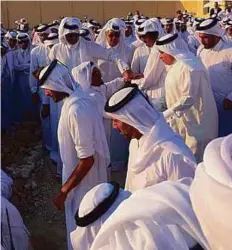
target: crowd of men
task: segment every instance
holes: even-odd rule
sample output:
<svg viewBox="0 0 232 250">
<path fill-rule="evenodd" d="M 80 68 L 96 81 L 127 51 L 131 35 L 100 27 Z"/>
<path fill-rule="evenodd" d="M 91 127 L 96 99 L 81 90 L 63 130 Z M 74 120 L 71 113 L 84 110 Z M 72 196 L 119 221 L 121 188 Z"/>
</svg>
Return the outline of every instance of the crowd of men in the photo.
<svg viewBox="0 0 232 250">
<path fill-rule="evenodd" d="M 231 220 L 232 192 L 232 14 L 230 5 L 223 11 L 215 3 L 215 8 L 211 10 L 209 18 L 195 18 L 186 11 L 177 11 L 176 18 L 163 18 L 147 17 L 137 12 L 128 14 L 127 18 L 112 18 L 103 25 L 94 20 L 86 18 L 82 20 L 72 17 L 64 17 L 47 24 L 39 24 L 30 31 L 28 22 L 24 17 L 16 22 L 17 28 L 9 31 L 1 27 L 1 56 L 2 132 L 9 130 L 14 122 L 23 122 L 28 115 L 40 115 L 44 146 L 50 153 L 50 157 L 57 167 L 57 178 L 63 179 L 59 194 L 52 201 L 58 209 L 65 210 L 68 249 L 113 249 L 159 250 L 178 249 L 217 249 L 227 250 L 231 249 L 230 236 L 232 232 Z M 2 249 L 29 249 L 28 233 L 17 210 L 10 202 L 12 179 L 2 171 L 2 196 Z M 127 171 L 124 190 L 118 184 L 110 181 L 111 171 Z"/>
</svg>

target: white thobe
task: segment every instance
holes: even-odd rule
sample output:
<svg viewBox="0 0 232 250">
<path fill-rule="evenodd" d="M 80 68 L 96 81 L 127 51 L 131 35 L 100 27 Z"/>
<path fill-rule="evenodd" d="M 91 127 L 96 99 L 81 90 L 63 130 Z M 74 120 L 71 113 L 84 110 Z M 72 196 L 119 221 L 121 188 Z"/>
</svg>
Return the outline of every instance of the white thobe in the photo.
<svg viewBox="0 0 232 250">
<path fill-rule="evenodd" d="M 39 106 L 41 107 L 42 104 L 50 104 L 50 99 L 49 97 L 45 95 L 45 90 L 41 88 L 39 88 L 38 83 L 39 85 L 38 80 L 34 77 L 33 72 L 39 69 L 39 68 L 47 66 L 49 64 L 49 60 L 48 56 L 49 52 L 49 48 L 44 45 L 45 44 L 41 44 L 32 49 L 31 53 L 30 70 L 29 82 L 30 88 L 32 93 L 38 93 L 40 97 L 41 102 Z M 46 146 L 49 150 L 50 150 L 52 146 L 51 143 L 51 128 L 50 119 L 49 117 L 43 120 L 42 121 L 43 139 Z"/>
<path fill-rule="evenodd" d="M 166 74 L 166 70 L 165 66 L 163 62 L 160 58 L 160 54 L 156 47 L 152 47 L 152 48 L 149 55 L 146 66 L 144 70 L 144 78 L 138 80 L 134 80 L 131 82 L 138 84 L 139 88 L 143 90 L 148 96 L 151 99 L 160 100 L 164 97 L 165 93 L 164 83 L 165 81 Z"/>
<path fill-rule="evenodd" d="M 1 196 L 1 226 L 2 224 L 1 232 L 2 238 L 1 243 L 5 249 L 25 250 L 29 250 L 30 249 L 29 242 L 29 234 L 24 224 L 21 216 L 19 212 L 16 207 L 11 204 L 8 200 Z M 14 248 L 12 248 L 12 243 L 13 245 Z"/>
<path fill-rule="evenodd" d="M 109 60 L 105 59 L 101 60 L 98 60 L 98 64 L 97 62 L 99 68 L 102 72 L 102 77 L 105 83 L 113 80 L 116 78 L 121 76 L 121 73 L 118 67 L 115 63 L 116 62 L 110 62 Z M 130 47 L 125 45 L 125 46 L 124 50 L 125 54 L 120 54 L 117 49 L 117 46 L 115 47 L 106 46 L 105 51 L 107 47 L 107 49 L 115 54 L 118 54 L 119 57 L 124 59 L 124 62 L 130 65 L 132 60 L 134 49 L 133 49 Z M 99 59 L 101 59 L 100 56 Z"/>
<path fill-rule="evenodd" d="M 144 73 L 144 72 L 147 62 L 150 52 L 150 48 L 144 44 L 144 46 L 137 47 L 134 53 L 132 61 L 131 66 L 132 71 L 136 73 Z"/>
<path fill-rule="evenodd" d="M 108 148 L 105 136 L 103 124 L 100 115 L 95 107 L 94 103 L 87 99 L 79 99 L 77 92 L 74 92 L 65 100 L 62 109 L 58 129 L 58 136 L 61 158 L 63 163 L 62 180 L 63 184 L 66 182 L 78 164 L 80 159 L 83 159 L 92 156 L 94 157 L 94 164 L 86 175 L 82 180 L 80 184 L 70 191 L 67 197 L 65 204 L 66 221 L 67 231 L 68 249 L 72 249 L 70 239 L 70 233 L 76 228 L 75 215 L 82 199 L 88 191 L 98 184 L 107 181 L 107 168 L 109 163 L 109 159 L 98 153 L 99 147 L 104 147 L 103 151 L 106 155 Z"/>
<path fill-rule="evenodd" d="M 207 72 L 203 68 L 198 70 L 196 69 L 192 69 L 180 61 L 176 61 L 169 69 L 165 82 L 166 101 L 168 110 L 163 113 L 166 119 L 173 130 L 177 133 L 182 136 L 186 144 L 192 151 L 198 161 L 202 160 L 203 153 L 206 146 L 211 140 L 217 137 L 218 133 L 218 118 L 215 101 L 213 95 L 210 85 Z M 169 111 L 172 111 L 169 116 Z"/>
<path fill-rule="evenodd" d="M 98 59 L 102 59 L 107 61 L 107 63 L 111 63 L 108 61 L 115 62 L 111 64 L 113 64 L 118 63 L 120 59 L 119 55 L 115 54 L 112 50 L 106 49 L 100 45 L 92 41 L 88 41 L 80 37 L 78 43 L 72 46 L 61 43 L 54 45 L 50 52 L 49 56 L 51 60 L 52 60 L 56 59 L 60 61 L 68 67 L 71 72 L 72 68 L 76 67 L 82 63 L 82 62 L 89 61 L 97 62 Z M 117 67 L 116 64 L 115 67 Z"/>
<path fill-rule="evenodd" d="M 225 112 L 223 108 L 223 102 L 226 97 L 232 90 L 232 72 L 231 68 L 232 62 L 232 44 L 227 43 L 221 40 L 220 40 L 216 46 L 212 49 L 204 49 L 201 45 L 199 48 L 197 54 L 205 66 L 208 70 L 210 82 L 216 102 L 219 116 L 219 136 L 223 136 L 228 134 L 232 132 L 232 125 L 230 117 L 229 112 Z"/>
<path fill-rule="evenodd" d="M 159 143 L 149 150 L 150 152 L 147 156 L 143 153 L 147 151 L 143 149 L 149 139 L 150 133 L 142 136 L 139 140 L 135 139 L 131 139 L 129 150 L 129 157 L 128 168 L 125 186 L 125 190 L 133 191 L 143 188 L 168 180 L 176 181 L 184 177 L 194 177 L 195 167 L 196 165 L 194 157 L 188 147 L 184 143 L 182 139 L 178 136 L 174 136 L 167 140 L 163 142 Z M 161 135 L 162 129 L 169 125 L 163 123 L 165 122 L 161 116 L 155 125 L 155 134 L 153 131 L 153 136 L 158 137 Z M 138 159 L 141 161 L 141 165 L 143 165 L 140 170 L 135 169 L 134 165 Z"/>
<path fill-rule="evenodd" d="M 94 102 L 95 100 L 99 109 L 100 114 L 102 114 L 103 118 L 104 127 L 105 129 L 107 142 L 110 147 L 110 140 L 111 136 L 112 126 L 111 118 L 108 116 L 106 114 L 104 110 L 105 105 L 107 100 L 117 91 L 124 86 L 124 82 L 123 78 L 116 78 L 116 79 L 109 82 L 105 83 L 99 87 L 97 87 L 91 86 L 88 90 L 89 95 L 93 98 Z"/>
</svg>

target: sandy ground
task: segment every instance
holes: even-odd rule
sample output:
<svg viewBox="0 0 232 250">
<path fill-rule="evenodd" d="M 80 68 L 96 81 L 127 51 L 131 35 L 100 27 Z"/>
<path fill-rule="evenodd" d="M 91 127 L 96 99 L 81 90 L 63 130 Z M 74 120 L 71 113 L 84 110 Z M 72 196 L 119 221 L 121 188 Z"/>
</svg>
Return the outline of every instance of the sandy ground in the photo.
<svg viewBox="0 0 232 250">
<path fill-rule="evenodd" d="M 2 149 L 2 167 L 14 180 L 13 195 L 11 202 L 17 207 L 21 214 L 25 224 L 31 234 L 34 250 L 62 250 L 66 249 L 66 237 L 65 230 L 64 213 L 57 210 L 53 204 L 52 199 L 58 192 L 61 184 L 55 177 L 55 166 L 50 162 L 48 152 L 43 148 L 41 140 L 41 131 L 38 123 L 26 122 L 27 123 L 15 125 L 9 133 L 2 135 Z M 125 178 L 125 173 L 114 172 L 112 175 L 112 180 L 117 181 L 123 186 Z"/>
</svg>

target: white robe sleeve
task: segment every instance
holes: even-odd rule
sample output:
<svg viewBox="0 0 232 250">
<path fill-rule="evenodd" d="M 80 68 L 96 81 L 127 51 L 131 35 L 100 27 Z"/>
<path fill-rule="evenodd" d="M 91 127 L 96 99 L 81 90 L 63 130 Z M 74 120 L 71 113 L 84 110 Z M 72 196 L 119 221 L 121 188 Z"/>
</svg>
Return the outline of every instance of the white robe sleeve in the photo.
<svg viewBox="0 0 232 250">
<path fill-rule="evenodd" d="M 19 64 L 18 60 L 16 59 L 18 58 L 15 58 L 14 63 L 14 70 L 19 71 L 23 71 L 28 69 L 28 71 L 30 67 L 30 63 Z M 16 53 L 15 54 L 16 56 Z"/>
<path fill-rule="evenodd" d="M 37 56 L 38 56 L 34 51 L 34 50 L 31 51 L 30 62 L 30 69 L 29 82 L 30 88 L 32 93 L 36 93 L 38 89 L 38 80 L 34 77 L 33 72 L 38 69 L 38 63 Z"/>
<path fill-rule="evenodd" d="M 88 50 L 88 53 L 92 55 L 94 58 L 103 60 L 108 61 L 115 62 L 117 65 L 121 73 L 122 73 L 129 68 L 128 64 L 121 59 L 120 56 L 111 49 L 107 49 L 100 45 L 94 42 L 89 42 L 87 46 Z"/>
<path fill-rule="evenodd" d="M 91 117 L 87 114 L 80 111 L 73 111 L 75 112 L 70 112 L 69 121 L 70 132 L 75 145 L 76 152 L 79 159 L 83 159 L 94 155 L 95 152 L 94 145 L 93 124 Z"/>
<path fill-rule="evenodd" d="M 201 74 L 201 72 L 195 71 L 185 71 L 183 75 L 180 80 L 180 84 L 182 84 L 181 90 L 182 90 L 181 96 L 182 96 L 178 102 L 177 102 L 171 107 L 163 113 L 164 116 L 166 120 L 172 117 L 173 116 L 181 117 L 184 113 L 184 112 L 190 108 L 194 105 L 198 98 L 198 93 L 199 85 Z"/>
<path fill-rule="evenodd" d="M 137 73 L 144 73 L 142 72 L 141 72 L 140 67 L 140 58 L 138 53 L 139 51 L 137 48 L 134 53 L 131 65 L 131 68 L 133 72 Z"/>
<path fill-rule="evenodd" d="M 104 87 L 106 91 L 105 94 L 106 92 L 106 98 L 108 99 L 116 92 L 125 85 L 124 79 L 122 78 L 117 78 L 111 81 L 106 83 L 102 86 L 100 87 Z"/>
</svg>

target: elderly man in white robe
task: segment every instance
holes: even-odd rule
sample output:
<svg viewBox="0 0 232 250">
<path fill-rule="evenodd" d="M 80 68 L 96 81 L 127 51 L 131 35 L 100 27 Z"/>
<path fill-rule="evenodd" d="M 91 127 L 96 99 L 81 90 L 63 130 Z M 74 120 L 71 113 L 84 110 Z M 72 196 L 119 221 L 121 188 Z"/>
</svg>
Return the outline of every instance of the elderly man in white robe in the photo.
<svg viewBox="0 0 232 250">
<path fill-rule="evenodd" d="M 94 101 L 95 101 L 101 115 L 102 115 L 108 144 L 110 147 L 110 141 L 112 126 L 110 117 L 105 114 L 104 108 L 106 101 L 117 91 L 125 85 L 124 79 L 119 77 L 109 82 L 104 83 L 102 77 L 101 72 L 97 65 L 92 62 L 85 62 L 74 68 L 73 67 L 72 74 L 75 81 L 82 87 L 83 91 L 87 92 Z"/>
<path fill-rule="evenodd" d="M 90 250 L 101 250 L 105 249 L 110 250 L 120 249 L 147 250 L 188 250 L 194 249 L 196 250 L 209 249 L 207 242 L 192 208 L 189 196 L 189 186 L 191 183 L 191 178 L 185 178 L 177 182 L 166 181 L 144 189 L 135 192 L 127 199 L 122 202 L 109 218 L 105 221 L 92 244 Z"/>
<path fill-rule="evenodd" d="M 163 117 L 162 113 L 157 112 L 144 95 L 134 84 L 133 87 L 125 87 L 114 94 L 107 102 L 105 109 L 107 113 L 113 120 L 113 126 L 121 132 L 126 138 L 131 139 L 130 144 L 130 150 L 128 167 L 126 180 L 125 189 L 131 191 L 147 187 L 166 180 L 171 180 L 176 181 L 181 178 L 186 177 L 193 177 L 194 175 L 196 163 L 193 155 L 189 148 L 184 143 L 181 137 L 174 133 L 165 121 Z"/>
<path fill-rule="evenodd" d="M 157 39 L 163 35 L 163 30 L 160 23 L 157 19 L 149 19 L 139 26 L 138 32 L 146 46 L 150 48 L 150 52 L 147 61 L 143 74 L 140 79 L 131 82 L 138 84 L 139 88 L 145 92 L 154 103 L 157 103 L 157 108 L 162 111 L 165 102 L 164 97 L 165 93 L 164 84 L 166 73 L 165 65 L 162 60 L 160 60 L 158 51 L 154 45 Z M 139 72 L 134 72 L 137 73 Z"/>
<path fill-rule="evenodd" d="M 80 206 L 76 214 L 76 220 L 77 226 L 76 230 L 72 232 L 70 236 L 72 244 L 74 250 L 80 249 L 85 250 L 90 250 L 91 246 L 99 231 L 104 223 L 124 200 L 128 199 L 130 197 L 131 193 L 120 188 L 119 184 L 112 182 L 110 183 L 103 183 L 98 185 L 92 189 L 85 195 L 80 204 Z"/>
<path fill-rule="evenodd" d="M 203 232 L 209 244 L 209 249 L 215 250 L 220 249 L 231 249 L 232 215 L 231 211 L 232 203 L 232 181 L 231 183 L 232 175 L 232 133 L 226 137 L 218 138 L 212 141 L 205 149 L 203 162 L 198 165 L 196 172 L 196 174 L 190 189 L 190 195 L 192 206 L 200 224 Z"/>
<path fill-rule="evenodd" d="M 182 136 L 186 144 L 192 151 L 199 163 L 202 159 L 204 150 L 207 144 L 218 135 L 218 116 L 215 102 L 209 80 L 208 73 L 204 66 L 186 47 L 186 43 L 181 39 L 179 39 L 179 34 L 169 34 L 157 40 L 156 44 L 160 52 L 160 57 L 164 62 L 165 64 L 170 66 L 165 81 L 165 96 L 167 105 L 167 109 L 163 113 L 166 120 L 175 132 Z"/>
<path fill-rule="evenodd" d="M 232 113 L 224 110 L 223 103 L 226 97 L 232 90 L 232 72 L 231 68 L 232 60 L 232 44 L 228 43 L 223 40 L 224 30 L 220 26 L 216 19 L 208 19 L 198 25 L 197 30 L 198 35 L 202 45 L 198 48 L 197 55 L 200 59 L 207 69 L 209 74 L 209 79 L 213 92 L 216 101 L 219 119 L 219 136 L 224 136 L 230 134 L 232 131 L 232 121 L 231 117 Z"/>
<path fill-rule="evenodd" d="M 107 181 L 107 168 L 110 161 L 109 153 L 103 125 L 102 119 L 95 105 L 82 89 L 77 85 L 67 67 L 58 61 L 54 60 L 50 65 L 42 70 L 40 74 L 40 83 L 45 90 L 46 95 L 51 97 L 55 102 L 64 101 L 58 128 L 58 138 L 61 157 L 63 163 L 62 180 L 63 184 L 59 193 L 54 199 L 54 203 L 59 209 L 63 209 L 65 204 L 66 221 L 67 231 L 68 249 L 72 249 L 70 238 L 70 234 L 76 227 L 75 219 L 74 217 L 82 199 L 87 192 L 97 184 Z"/>
</svg>

